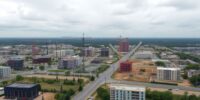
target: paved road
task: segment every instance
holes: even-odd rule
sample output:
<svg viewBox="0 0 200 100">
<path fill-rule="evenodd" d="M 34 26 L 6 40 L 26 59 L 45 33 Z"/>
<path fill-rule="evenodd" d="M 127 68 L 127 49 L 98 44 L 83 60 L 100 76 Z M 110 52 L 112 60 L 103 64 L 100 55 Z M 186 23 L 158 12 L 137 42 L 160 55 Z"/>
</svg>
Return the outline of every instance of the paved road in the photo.
<svg viewBox="0 0 200 100">
<path fill-rule="evenodd" d="M 128 60 L 135 52 L 141 45 L 142 43 L 141 41 L 138 45 L 127 54 L 124 56 L 117 62 L 113 64 L 105 71 L 101 74 L 99 76 L 96 80 L 88 84 L 84 87 L 83 91 L 75 95 L 72 99 L 75 100 L 86 100 L 90 95 L 91 97 L 92 93 L 96 91 L 96 89 L 106 82 L 106 81 L 111 79 L 111 75 L 116 71 L 118 67 L 120 62 Z"/>
<path fill-rule="evenodd" d="M 122 81 L 111 79 L 108 81 L 106 82 L 109 83 L 113 83 L 126 84 L 140 86 L 150 87 L 157 88 L 172 89 L 176 89 L 188 91 L 193 91 L 200 92 L 200 88 L 192 87 L 177 86 L 172 85 L 158 84 L 148 83 L 142 82 L 128 81 L 123 81 L 125 80 Z"/>
</svg>

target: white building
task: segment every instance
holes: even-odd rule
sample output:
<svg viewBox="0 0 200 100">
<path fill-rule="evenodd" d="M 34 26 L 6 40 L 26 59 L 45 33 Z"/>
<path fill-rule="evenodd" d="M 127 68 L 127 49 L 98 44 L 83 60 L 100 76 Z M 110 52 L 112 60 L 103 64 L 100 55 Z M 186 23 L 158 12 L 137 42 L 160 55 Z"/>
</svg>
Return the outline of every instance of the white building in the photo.
<svg viewBox="0 0 200 100">
<path fill-rule="evenodd" d="M 150 59 L 154 58 L 154 53 L 153 55 L 152 51 L 139 51 L 135 53 L 134 57 L 138 59 Z"/>
<path fill-rule="evenodd" d="M 81 58 L 78 56 L 65 56 L 67 57 L 63 57 L 59 62 L 59 64 L 58 68 L 62 69 L 69 68 L 74 68 L 80 66 L 82 63 L 82 58 Z"/>
<path fill-rule="evenodd" d="M 4 66 L 0 66 L 0 78 L 6 78 L 10 77 L 11 72 L 11 68 L 9 67 Z"/>
<path fill-rule="evenodd" d="M 157 67 L 157 79 L 160 80 L 168 80 L 175 81 L 179 81 L 181 76 L 180 68 L 171 68 Z"/>
<path fill-rule="evenodd" d="M 117 84 L 111 84 L 110 89 L 110 100 L 145 100 L 145 87 L 133 86 L 129 85 Z"/>
<path fill-rule="evenodd" d="M 54 56 L 57 57 L 63 57 L 67 55 L 73 56 L 75 54 L 73 49 L 69 49 L 65 50 L 55 50 L 53 53 Z"/>
</svg>

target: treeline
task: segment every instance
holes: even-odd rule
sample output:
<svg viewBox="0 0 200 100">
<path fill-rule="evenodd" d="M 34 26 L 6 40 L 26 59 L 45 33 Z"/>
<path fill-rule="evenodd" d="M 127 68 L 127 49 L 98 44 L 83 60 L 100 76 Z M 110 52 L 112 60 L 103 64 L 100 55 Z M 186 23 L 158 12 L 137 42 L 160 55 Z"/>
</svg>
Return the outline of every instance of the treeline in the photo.
<svg viewBox="0 0 200 100">
<path fill-rule="evenodd" d="M 188 77 L 187 75 L 187 71 L 190 70 L 200 70 L 200 65 L 198 64 L 189 64 L 184 68 L 184 72 L 183 77 L 184 79 L 188 79 L 190 82 L 190 84 L 191 82 L 193 86 L 199 86 L 200 84 L 200 75 L 195 75 L 191 77 Z"/>
<path fill-rule="evenodd" d="M 199 97 L 195 95 L 188 95 L 188 94 L 186 91 L 184 95 L 179 95 L 171 94 L 173 93 L 169 91 L 163 92 L 155 91 L 151 91 L 147 89 L 146 94 L 146 100 L 200 100 L 200 97 Z"/>
<path fill-rule="evenodd" d="M 196 62 L 200 63 L 200 58 L 189 54 L 183 53 L 179 53 L 181 52 L 177 53 L 176 53 L 180 58 L 185 60 L 188 59 L 192 60 Z"/>
</svg>

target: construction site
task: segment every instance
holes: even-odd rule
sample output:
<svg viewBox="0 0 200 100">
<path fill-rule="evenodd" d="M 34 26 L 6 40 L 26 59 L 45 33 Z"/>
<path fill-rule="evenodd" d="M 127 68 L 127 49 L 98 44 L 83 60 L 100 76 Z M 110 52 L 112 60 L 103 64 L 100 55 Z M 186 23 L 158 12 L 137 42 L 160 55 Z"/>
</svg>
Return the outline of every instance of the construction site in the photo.
<svg viewBox="0 0 200 100">
<path fill-rule="evenodd" d="M 124 62 L 130 64 L 130 66 L 125 66 L 127 70 L 123 70 L 125 69 L 122 67 L 119 68 L 121 69 L 117 69 L 119 70 L 115 72 L 113 76 L 114 76 L 114 79 L 121 80 L 139 81 L 142 82 L 151 82 L 155 80 L 156 78 L 156 74 L 157 70 L 155 65 L 154 62 L 153 62 L 149 60 L 138 60 L 134 59 L 136 60 L 130 60 L 126 62 Z"/>
</svg>

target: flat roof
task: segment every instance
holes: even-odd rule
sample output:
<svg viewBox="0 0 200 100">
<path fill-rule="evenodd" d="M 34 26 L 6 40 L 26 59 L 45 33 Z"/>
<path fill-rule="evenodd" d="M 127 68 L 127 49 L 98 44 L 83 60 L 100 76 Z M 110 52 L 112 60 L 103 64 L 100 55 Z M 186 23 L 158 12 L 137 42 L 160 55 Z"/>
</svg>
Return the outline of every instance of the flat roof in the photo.
<svg viewBox="0 0 200 100">
<path fill-rule="evenodd" d="M 145 91 L 145 87 L 139 86 L 130 85 L 120 84 L 112 84 L 111 83 L 110 88 L 113 88 L 117 90 L 121 90 L 134 91 L 144 92 Z"/>
<path fill-rule="evenodd" d="M 167 67 L 157 67 L 158 70 L 180 70 L 180 68 L 175 68 L 169 67 L 165 68 Z"/>
<path fill-rule="evenodd" d="M 2 68 L 11 68 L 8 66 L 0 66 L 0 70 Z"/>
<path fill-rule="evenodd" d="M 15 83 L 7 86 L 6 87 L 19 88 L 30 88 L 36 86 L 38 84 L 31 84 L 19 83 Z"/>
</svg>

